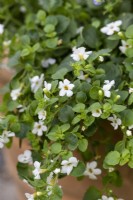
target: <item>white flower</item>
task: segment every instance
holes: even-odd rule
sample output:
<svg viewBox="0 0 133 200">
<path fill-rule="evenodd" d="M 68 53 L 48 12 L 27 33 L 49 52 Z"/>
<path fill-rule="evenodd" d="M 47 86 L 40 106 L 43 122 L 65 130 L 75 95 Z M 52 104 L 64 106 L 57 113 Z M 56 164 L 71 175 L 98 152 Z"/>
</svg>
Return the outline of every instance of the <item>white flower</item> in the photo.
<svg viewBox="0 0 133 200">
<path fill-rule="evenodd" d="M 103 194 L 101 199 L 97 199 L 100 200 L 114 200 L 114 198 L 112 197 L 108 197 L 104 195 Z"/>
<path fill-rule="evenodd" d="M 20 104 L 17 106 L 18 111 L 21 113 L 25 111 L 26 109 L 26 107 Z"/>
<path fill-rule="evenodd" d="M 86 75 L 82 72 L 84 71 L 80 71 L 80 74 L 77 78 L 81 80 L 86 80 L 89 84 L 91 82 L 91 78 L 88 78 L 88 75 Z"/>
<path fill-rule="evenodd" d="M 72 89 L 74 88 L 74 84 L 71 84 L 69 80 L 65 79 L 62 83 L 62 81 L 59 82 L 59 90 L 60 88 L 59 96 L 65 96 L 65 95 L 69 97 L 70 97 L 74 94 L 73 93 Z"/>
<path fill-rule="evenodd" d="M 40 78 L 39 76 L 35 76 L 30 79 L 31 85 L 31 89 L 34 94 L 41 86 L 42 86 L 44 78 L 44 74 L 41 74 Z"/>
<path fill-rule="evenodd" d="M 101 109 L 95 109 L 97 110 L 92 111 L 92 116 L 96 117 L 100 117 L 102 113 Z"/>
<path fill-rule="evenodd" d="M 119 32 L 120 30 L 119 26 L 123 23 L 122 22 L 121 20 L 116 20 L 118 21 L 112 22 L 110 23 L 105 26 L 106 27 L 101 28 L 101 32 L 106 34 L 107 35 L 112 35 L 116 32 Z"/>
<path fill-rule="evenodd" d="M 129 129 L 133 129 L 133 125 L 132 125 L 127 128 Z"/>
<path fill-rule="evenodd" d="M 48 185 L 50 185 L 53 178 L 53 172 L 51 172 L 47 178 L 47 181 L 46 181 Z"/>
<path fill-rule="evenodd" d="M 110 91 L 111 87 L 115 84 L 115 81 L 114 80 L 110 81 L 109 80 L 105 80 L 104 83 L 105 83 L 102 88 L 104 92 L 104 96 L 109 97 L 111 96 L 111 92 Z"/>
<path fill-rule="evenodd" d="M 13 132 L 4 130 L 2 134 L 1 136 L 0 134 L 0 149 L 4 147 L 4 144 L 8 143 L 10 140 L 9 138 L 15 136 L 15 132 L 14 134 Z"/>
<path fill-rule="evenodd" d="M 45 59 L 41 61 L 41 63 L 42 67 L 47 68 L 51 65 L 55 64 L 56 63 L 56 59 L 52 58 L 48 58 L 48 59 L 45 60 Z"/>
<path fill-rule="evenodd" d="M 38 112 L 38 116 L 39 120 L 45 120 L 46 118 L 46 114 L 48 113 L 44 110 L 42 110 Z"/>
<path fill-rule="evenodd" d="M 132 131 L 131 130 L 127 130 L 126 133 L 127 136 L 132 136 Z"/>
<path fill-rule="evenodd" d="M 129 94 L 133 93 L 133 88 L 129 88 Z"/>
<path fill-rule="evenodd" d="M 127 49 L 131 47 L 125 40 L 123 40 L 121 41 L 122 45 L 122 46 L 119 47 L 120 51 L 124 54 L 125 53 Z"/>
<path fill-rule="evenodd" d="M 53 172 L 56 174 L 60 173 L 61 172 L 60 168 L 56 168 Z"/>
<path fill-rule="evenodd" d="M 94 5 L 99 6 L 104 3 L 104 0 L 93 0 Z"/>
<path fill-rule="evenodd" d="M 52 84 L 50 83 L 46 83 L 48 82 L 44 81 L 44 91 L 50 91 L 52 87 Z"/>
<path fill-rule="evenodd" d="M 78 161 L 76 157 L 71 157 L 67 160 L 63 160 L 61 163 L 62 167 L 61 169 L 61 173 L 66 173 L 68 176 L 70 174 L 73 169 L 73 168 L 77 166 L 79 161 Z"/>
<path fill-rule="evenodd" d="M 85 176 L 89 176 L 90 179 L 96 180 L 97 179 L 97 175 L 100 175 L 102 173 L 101 169 L 95 167 L 97 167 L 97 162 L 95 161 L 91 161 L 93 162 L 88 162 L 86 165 L 86 169 L 84 173 Z"/>
<path fill-rule="evenodd" d="M 49 196 L 51 196 L 53 187 L 50 185 L 49 184 L 46 188 L 47 194 Z"/>
<path fill-rule="evenodd" d="M 28 200 L 34 200 L 34 195 L 33 194 L 25 193 L 25 195 L 27 199 Z"/>
<path fill-rule="evenodd" d="M 76 30 L 76 34 L 81 34 L 84 28 L 82 25 L 81 27 L 80 27 Z"/>
<path fill-rule="evenodd" d="M 34 164 L 35 169 L 32 171 L 34 176 L 34 179 L 40 179 L 41 177 L 40 178 L 41 168 L 40 170 L 41 163 L 37 161 L 35 161 Z"/>
<path fill-rule="evenodd" d="M 21 93 L 21 88 L 17 88 L 17 89 L 12 90 L 10 96 L 11 94 L 11 97 L 13 101 L 17 100 Z"/>
<path fill-rule="evenodd" d="M 86 60 L 92 52 L 93 51 L 87 51 L 89 52 L 84 51 L 87 49 L 84 47 L 78 47 L 80 48 L 73 47 L 72 51 L 73 49 L 73 53 L 69 56 L 73 58 L 73 60 L 78 61 L 82 60 Z"/>
<path fill-rule="evenodd" d="M 112 122 L 111 124 L 114 128 L 114 130 L 118 129 L 118 126 L 122 124 L 122 123 L 121 119 L 117 118 L 117 116 L 113 114 L 113 116 L 108 118 L 108 120 Z"/>
<path fill-rule="evenodd" d="M 3 34 L 4 30 L 4 25 L 2 24 L 0 24 L 0 34 Z"/>
<path fill-rule="evenodd" d="M 44 98 L 45 100 L 49 100 L 48 96 L 47 95 L 50 91 L 52 87 L 52 84 L 50 83 L 46 83 L 48 82 L 44 81 L 44 89 L 43 90 L 45 94 L 44 93 Z"/>
<path fill-rule="evenodd" d="M 44 125 L 42 121 L 38 121 L 40 122 L 35 122 L 34 125 L 32 132 L 33 134 L 37 134 L 38 136 L 42 136 L 44 131 L 45 133 L 47 130 L 47 126 Z"/>
<path fill-rule="evenodd" d="M 26 7 L 24 6 L 20 6 L 20 11 L 23 13 L 27 12 L 26 11 Z"/>
<path fill-rule="evenodd" d="M 32 157 L 32 152 L 29 150 L 25 150 L 24 153 L 19 155 L 18 157 L 18 161 L 22 163 L 27 163 L 31 164 L 33 162 Z"/>
</svg>

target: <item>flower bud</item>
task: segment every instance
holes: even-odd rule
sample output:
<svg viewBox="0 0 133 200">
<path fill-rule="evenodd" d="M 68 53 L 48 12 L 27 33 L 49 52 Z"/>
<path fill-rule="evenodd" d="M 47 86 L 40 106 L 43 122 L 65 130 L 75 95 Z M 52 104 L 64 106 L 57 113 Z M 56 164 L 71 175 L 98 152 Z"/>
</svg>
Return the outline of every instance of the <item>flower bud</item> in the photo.
<svg viewBox="0 0 133 200">
<path fill-rule="evenodd" d="M 121 39 L 125 39 L 123 32 L 119 31 L 121 32 L 118 32 L 118 37 L 119 35 Z"/>
<path fill-rule="evenodd" d="M 104 57 L 103 56 L 99 56 L 98 59 L 101 63 L 102 62 L 104 61 Z"/>
</svg>

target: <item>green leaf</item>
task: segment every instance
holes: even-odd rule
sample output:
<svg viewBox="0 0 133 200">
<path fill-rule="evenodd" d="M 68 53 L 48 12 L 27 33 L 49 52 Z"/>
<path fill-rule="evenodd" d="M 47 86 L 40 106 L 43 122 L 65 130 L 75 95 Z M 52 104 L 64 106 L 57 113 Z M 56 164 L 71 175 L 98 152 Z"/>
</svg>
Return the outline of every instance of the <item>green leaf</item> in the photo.
<svg viewBox="0 0 133 200">
<path fill-rule="evenodd" d="M 85 152 L 88 146 L 88 140 L 86 139 L 81 139 L 80 141 L 79 139 L 78 146 L 78 147 L 81 152 Z"/>
<path fill-rule="evenodd" d="M 130 158 L 130 151 L 127 149 L 123 149 L 123 151 L 121 153 L 120 164 L 119 162 L 120 166 L 122 166 L 128 162 Z"/>
<path fill-rule="evenodd" d="M 112 184 L 118 187 L 121 186 L 122 186 L 122 178 L 119 172 L 117 171 L 112 171 L 114 172 L 110 172 L 105 176 L 103 178 L 103 184 L 105 185 Z"/>
<path fill-rule="evenodd" d="M 46 16 L 46 12 L 43 10 L 39 10 L 37 13 L 37 22 L 41 23 L 41 25 L 44 25 L 45 23 Z"/>
<path fill-rule="evenodd" d="M 74 150 L 77 148 L 78 144 L 78 139 L 76 135 L 77 134 L 70 133 L 66 133 L 65 136 L 65 141 L 67 142 L 68 146 L 69 149 L 73 151 Z"/>
<path fill-rule="evenodd" d="M 99 190 L 93 186 L 89 187 L 89 188 L 86 192 L 83 198 L 83 200 L 96 200 L 101 199 L 101 194 Z"/>
<path fill-rule="evenodd" d="M 123 124 L 123 125 L 128 126 L 132 125 L 133 123 L 133 111 L 128 109 L 126 110 L 125 110 L 120 113 Z"/>
<path fill-rule="evenodd" d="M 85 108 L 85 104 L 81 103 L 76 104 L 73 108 L 73 111 L 79 113 L 80 113 L 84 112 Z"/>
<path fill-rule="evenodd" d="M 83 92 L 81 91 L 77 93 L 76 98 L 76 100 L 79 104 L 79 102 L 84 103 L 87 99 L 87 95 Z"/>
<path fill-rule="evenodd" d="M 66 132 L 70 127 L 70 124 L 62 124 L 64 125 L 60 126 L 60 128 L 62 132 Z"/>
<path fill-rule="evenodd" d="M 85 169 L 85 164 L 83 162 L 79 161 L 78 166 L 74 168 L 73 169 L 71 173 L 72 176 L 77 177 L 83 176 Z"/>
<path fill-rule="evenodd" d="M 59 154 L 60 153 L 62 149 L 62 145 L 59 143 L 55 143 L 51 145 L 51 150 L 53 154 Z"/>
<path fill-rule="evenodd" d="M 104 160 L 105 164 L 113 166 L 117 165 L 120 161 L 120 153 L 117 151 L 112 151 L 108 153 Z"/>
<path fill-rule="evenodd" d="M 122 141 L 119 141 L 115 146 L 115 150 L 119 152 L 120 154 L 125 148 L 125 143 L 122 139 Z"/>
<path fill-rule="evenodd" d="M 102 107 L 100 103 L 99 102 L 95 102 L 97 103 L 94 103 L 90 106 L 88 110 L 90 111 L 94 111 L 100 109 Z"/>
<path fill-rule="evenodd" d="M 68 72 L 69 71 L 65 68 L 63 68 L 59 70 L 54 74 L 52 75 L 52 79 L 59 79 L 64 80 L 64 77 Z"/>
<path fill-rule="evenodd" d="M 114 104 L 112 107 L 112 110 L 115 112 L 121 112 L 126 109 L 126 106 Z"/>
<path fill-rule="evenodd" d="M 57 9 L 57 8 L 62 6 L 63 2 L 62 0 L 39 0 L 39 3 L 44 9 L 45 10 L 49 12 Z"/>
<path fill-rule="evenodd" d="M 126 37 L 129 38 L 133 38 L 133 25 L 130 25 L 127 29 L 125 33 Z"/>
<path fill-rule="evenodd" d="M 57 23 L 56 30 L 58 34 L 60 34 L 64 32 L 66 30 L 70 23 L 70 19 L 67 17 L 63 15 L 56 15 L 57 21 L 58 19 L 58 25 Z"/>
<path fill-rule="evenodd" d="M 97 86 L 93 86 L 90 90 L 89 93 L 91 98 L 95 100 L 99 99 L 99 91 L 101 88 Z"/>
<path fill-rule="evenodd" d="M 133 48 L 128 48 L 125 53 L 127 56 L 127 57 L 132 58 L 133 52 Z"/>
<path fill-rule="evenodd" d="M 100 39 L 97 32 L 96 28 L 90 26 L 83 29 L 83 37 L 86 44 L 87 45 L 92 48 L 94 48 L 98 49 L 100 47 L 101 43 Z"/>
<path fill-rule="evenodd" d="M 48 15 L 50 16 L 47 16 L 45 23 L 46 24 L 53 24 L 55 28 L 55 26 L 56 26 L 58 22 L 57 18 L 53 15 Z"/>
<path fill-rule="evenodd" d="M 55 26 L 51 24 L 47 24 L 44 29 L 44 30 L 46 33 L 50 33 L 54 31 L 55 30 Z"/>
<path fill-rule="evenodd" d="M 74 125 L 78 123 L 81 119 L 81 117 L 82 116 L 78 115 L 77 116 L 73 118 L 72 123 Z"/>
<path fill-rule="evenodd" d="M 129 97 L 128 101 L 128 105 L 129 105 L 133 104 L 133 93 L 131 93 L 131 95 Z"/>
<path fill-rule="evenodd" d="M 23 57 L 28 56 L 31 52 L 32 51 L 28 48 L 24 49 L 23 49 L 21 53 L 21 57 Z"/>
<path fill-rule="evenodd" d="M 74 111 L 73 113 L 72 107 L 71 107 L 67 105 L 61 109 L 58 115 L 59 120 L 62 122 L 66 123 L 67 122 L 71 122 L 74 116 Z"/>
<path fill-rule="evenodd" d="M 52 49 L 56 47 L 58 43 L 58 38 L 50 38 L 52 39 L 47 39 L 46 41 L 46 45 L 47 47 Z"/>
</svg>

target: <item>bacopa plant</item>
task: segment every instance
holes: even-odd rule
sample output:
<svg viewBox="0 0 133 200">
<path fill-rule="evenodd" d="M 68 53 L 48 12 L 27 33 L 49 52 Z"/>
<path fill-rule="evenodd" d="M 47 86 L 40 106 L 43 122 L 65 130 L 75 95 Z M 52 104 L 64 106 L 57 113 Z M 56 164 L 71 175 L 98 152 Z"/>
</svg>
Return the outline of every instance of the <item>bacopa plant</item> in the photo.
<svg viewBox="0 0 133 200">
<path fill-rule="evenodd" d="M 27 0 L 0 0 L 0 40 L 1 62 L 4 57 L 8 57 L 8 65 L 16 70 L 16 74 L 10 82 L 8 91 L 3 98 L 3 103 L 0 107 L 1 112 L 0 129 L 0 148 L 11 146 L 13 137 L 19 138 L 23 146 L 23 137 L 29 141 L 30 145 L 29 149 L 25 149 L 24 153 L 18 156 L 18 162 L 17 167 L 19 175 L 27 183 L 35 189 L 33 194 L 26 193 L 25 195 L 28 200 L 61 200 L 63 195 L 63 188 L 58 184 L 58 180 L 66 176 L 73 176 L 80 180 L 86 176 L 95 181 L 102 175 L 103 189 L 102 191 L 92 186 L 88 189 L 83 198 L 85 200 L 121 200 L 112 192 L 112 185 L 121 185 L 121 177 L 119 172 L 120 166 L 126 165 L 130 168 L 133 168 L 133 138 L 132 134 L 133 126 L 133 14 L 133 7 L 132 0 L 123 1 L 119 0 L 114 1 L 112 0 L 42 0 L 35 1 Z M 81 160 L 77 155 L 80 154 Z"/>
</svg>

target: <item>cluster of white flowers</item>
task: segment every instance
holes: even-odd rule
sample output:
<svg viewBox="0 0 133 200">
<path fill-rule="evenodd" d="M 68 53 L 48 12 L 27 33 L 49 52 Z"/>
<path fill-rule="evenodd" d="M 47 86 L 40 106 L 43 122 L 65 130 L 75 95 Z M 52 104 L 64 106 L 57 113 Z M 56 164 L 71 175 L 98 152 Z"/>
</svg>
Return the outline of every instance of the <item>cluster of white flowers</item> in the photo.
<svg viewBox="0 0 133 200">
<path fill-rule="evenodd" d="M 114 113 L 113 116 L 108 118 L 108 120 L 112 122 L 111 124 L 114 128 L 114 130 L 118 129 L 118 128 L 122 123 L 121 119 L 119 119 Z"/>
<path fill-rule="evenodd" d="M 62 167 L 61 168 L 61 173 L 64 173 L 68 175 L 70 174 L 74 167 L 77 167 L 79 161 L 78 161 L 76 157 L 71 157 L 67 160 L 63 160 L 61 163 Z"/>
<path fill-rule="evenodd" d="M 80 48 L 73 47 L 72 51 L 74 52 L 69 56 L 72 57 L 74 61 L 77 61 L 86 60 L 92 52 L 93 51 L 87 51 L 89 52 L 84 51 L 87 49 L 84 47 L 78 47 Z"/>
<path fill-rule="evenodd" d="M 102 88 L 104 92 L 104 96 L 109 98 L 111 95 L 110 88 L 111 90 L 112 86 L 114 86 L 115 82 L 114 80 L 110 81 L 109 80 L 105 80 L 104 83 L 104 84 Z"/>
<path fill-rule="evenodd" d="M 116 20 L 118 21 L 112 22 L 110 23 L 105 26 L 106 27 L 101 28 L 101 32 L 107 35 L 112 35 L 116 32 L 119 32 L 120 31 L 120 27 L 118 26 L 122 25 L 122 21 L 120 20 Z"/>
<path fill-rule="evenodd" d="M 29 150 L 25 150 L 24 153 L 19 155 L 18 157 L 18 161 L 22 163 L 27 163 L 32 164 L 33 163 L 32 156 L 32 152 Z"/>
<path fill-rule="evenodd" d="M 74 94 L 73 93 L 72 89 L 74 88 L 74 84 L 71 84 L 69 80 L 67 79 L 63 80 L 65 81 L 60 81 L 59 84 L 59 90 L 60 88 L 59 96 L 65 96 L 65 95 L 69 97 L 70 97 Z"/>
<path fill-rule="evenodd" d="M 3 34 L 4 30 L 4 25 L 2 24 L 0 24 L 0 34 Z"/>
<path fill-rule="evenodd" d="M 48 59 L 45 60 L 45 59 L 41 61 L 41 64 L 43 68 L 47 68 L 51 65 L 55 64 L 56 63 L 56 59 L 52 58 L 48 58 Z"/>
<path fill-rule="evenodd" d="M 86 169 L 84 173 L 85 176 L 89 176 L 90 179 L 96 180 L 97 179 L 97 175 L 100 175 L 102 173 L 101 169 L 95 167 L 97 167 L 97 162 L 95 161 L 91 161 L 93 162 L 88 162 L 86 165 Z"/>
<path fill-rule="evenodd" d="M 15 137 L 15 133 L 10 131 L 4 130 L 2 134 L 1 136 L 0 134 L 0 148 L 1 150 L 4 146 L 4 144 L 6 144 L 11 140 L 9 138 L 13 137 L 14 135 Z"/>
<path fill-rule="evenodd" d="M 13 101 L 17 100 L 21 93 L 21 88 L 17 88 L 17 89 L 12 90 L 10 94 Z"/>
<path fill-rule="evenodd" d="M 41 74 L 39 78 L 39 76 L 35 76 L 30 79 L 31 85 L 31 89 L 33 93 L 36 93 L 38 89 L 42 86 L 44 78 L 44 74 Z"/>
<path fill-rule="evenodd" d="M 34 134 L 39 135 L 37 136 L 42 136 L 44 131 L 45 133 L 47 131 L 47 127 L 48 126 L 44 125 L 43 121 L 38 121 L 40 122 L 35 122 L 34 125 L 32 132 Z"/>
</svg>

